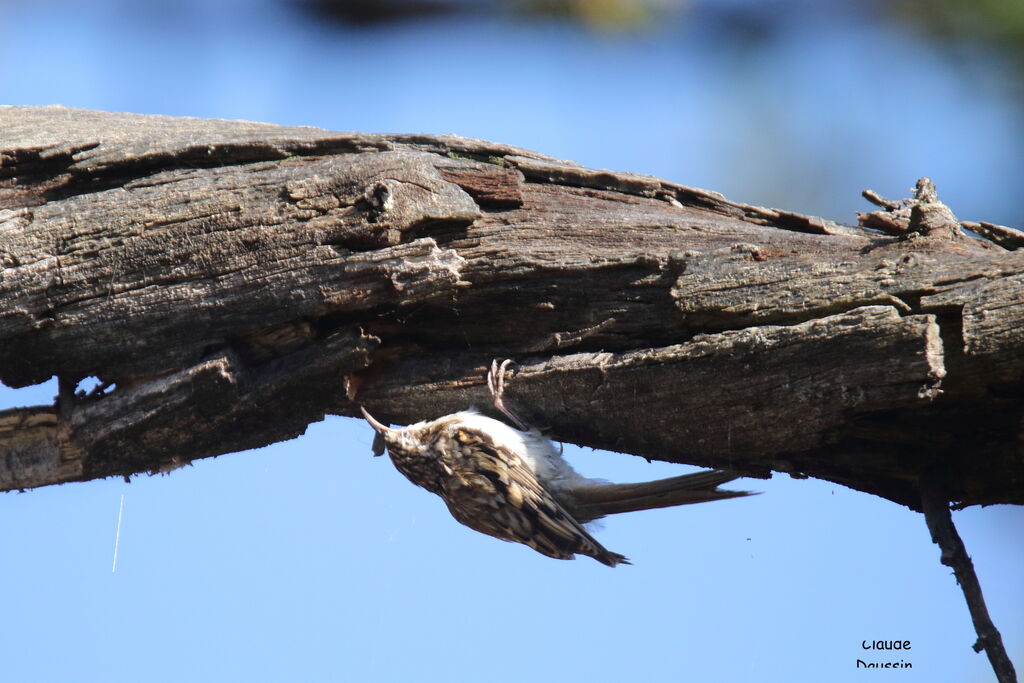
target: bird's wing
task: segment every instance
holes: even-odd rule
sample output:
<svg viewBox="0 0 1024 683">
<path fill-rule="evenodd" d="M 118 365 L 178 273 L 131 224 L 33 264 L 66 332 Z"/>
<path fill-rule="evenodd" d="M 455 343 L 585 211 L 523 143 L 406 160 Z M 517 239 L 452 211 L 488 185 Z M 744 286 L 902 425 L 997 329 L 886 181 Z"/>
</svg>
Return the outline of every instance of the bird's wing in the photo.
<svg viewBox="0 0 1024 683">
<path fill-rule="evenodd" d="M 622 556 L 607 550 L 583 528 L 559 502 L 548 492 L 527 463 L 508 447 L 494 441 L 485 433 L 474 429 L 456 428 L 452 434 L 455 448 L 450 449 L 446 464 L 453 471 L 445 498 L 453 515 L 461 522 L 481 532 L 507 540 L 523 543 L 550 557 L 566 559 L 577 553 L 584 554 L 611 566 L 628 561 Z"/>
</svg>

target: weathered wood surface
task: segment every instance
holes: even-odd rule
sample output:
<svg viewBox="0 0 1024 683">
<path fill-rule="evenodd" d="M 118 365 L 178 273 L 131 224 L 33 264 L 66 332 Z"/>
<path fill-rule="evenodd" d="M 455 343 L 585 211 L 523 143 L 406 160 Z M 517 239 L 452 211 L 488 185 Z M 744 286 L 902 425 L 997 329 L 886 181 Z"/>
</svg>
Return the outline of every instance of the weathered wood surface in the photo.
<svg viewBox="0 0 1024 683">
<path fill-rule="evenodd" d="M 385 420 L 412 422 L 487 401 L 484 373 L 492 358 L 514 358 L 520 364 L 508 383 L 509 402 L 555 438 L 673 462 L 822 477 L 920 509 L 919 476 L 941 476 L 952 499 L 962 505 L 1024 502 L 1024 252 L 1019 232 L 981 222 L 969 224 L 992 241 L 965 236 L 927 186 L 909 203 L 868 196 L 883 209 L 860 218 L 874 230 L 729 201 L 717 194 L 648 177 L 590 169 L 505 145 L 448 136 L 350 134 L 240 122 L 115 114 L 61 108 L 3 107 L 0 115 L 0 381 L 21 387 L 59 376 L 64 387 L 58 404 L 0 412 L 0 490 L 173 468 L 192 460 L 293 438 L 325 414 L 357 415 L 360 401 Z M 73 393 L 76 382 L 91 375 L 116 386 L 90 396 Z"/>
</svg>

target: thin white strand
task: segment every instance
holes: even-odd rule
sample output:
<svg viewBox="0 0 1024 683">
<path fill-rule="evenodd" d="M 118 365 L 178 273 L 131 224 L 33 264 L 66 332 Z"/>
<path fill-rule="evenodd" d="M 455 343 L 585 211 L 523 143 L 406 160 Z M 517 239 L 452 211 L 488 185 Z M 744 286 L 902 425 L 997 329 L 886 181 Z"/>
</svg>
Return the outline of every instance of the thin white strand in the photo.
<svg viewBox="0 0 1024 683">
<path fill-rule="evenodd" d="M 123 515 L 125 497 L 123 493 L 120 500 L 119 512 L 116 529 L 114 550 L 112 568 L 112 573 L 116 572 L 122 521 Z"/>
</svg>

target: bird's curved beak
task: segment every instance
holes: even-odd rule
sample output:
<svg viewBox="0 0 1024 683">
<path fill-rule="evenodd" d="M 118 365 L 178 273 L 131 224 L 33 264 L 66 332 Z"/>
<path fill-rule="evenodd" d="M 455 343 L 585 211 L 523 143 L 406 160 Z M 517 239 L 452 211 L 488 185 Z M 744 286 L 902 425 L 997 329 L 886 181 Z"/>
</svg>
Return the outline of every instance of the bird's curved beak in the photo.
<svg viewBox="0 0 1024 683">
<path fill-rule="evenodd" d="M 394 430 L 374 418 L 364 407 L 360 406 L 360 409 L 366 420 L 378 433 L 385 434 Z"/>
<path fill-rule="evenodd" d="M 373 453 L 375 457 L 384 453 L 388 435 L 396 431 L 375 419 L 364 407 L 360 406 L 360 409 L 366 420 L 373 428 L 377 433 L 373 443 Z"/>
</svg>

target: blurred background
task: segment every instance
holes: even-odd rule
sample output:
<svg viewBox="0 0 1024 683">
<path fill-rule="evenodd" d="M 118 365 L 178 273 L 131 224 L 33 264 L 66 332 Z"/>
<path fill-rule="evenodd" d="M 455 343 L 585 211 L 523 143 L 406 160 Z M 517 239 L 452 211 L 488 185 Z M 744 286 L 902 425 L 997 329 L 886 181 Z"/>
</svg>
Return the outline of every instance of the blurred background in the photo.
<svg viewBox="0 0 1024 683">
<path fill-rule="evenodd" d="M 991 681 L 987 660 L 970 649 L 975 637 L 962 595 L 918 515 L 880 499 L 822 482 L 784 478 L 740 482 L 762 496 L 610 518 L 596 536 L 636 565 L 610 570 L 586 558 L 565 563 L 477 534 L 452 521 L 441 501 L 403 480 L 386 459 L 370 458 L 370 427 L 352 419 L 329 418 L 295 441 L 206 461 L 164 476 L 84 483 L 0 496 L 0 584 L 6 587 L 0 630 L 0 669 L 9 681 L 591 681 L 858 681 L 877 676 L 900 681 Z M 1018 0 L 410 0 L 347 2 L 326 0 L 0 1 L 0 102 L 251 120 L 366 132 L 453 133 L 514 144 L 591 166 L 645 173 L 722 192 L 731 199 L 855 222 L 862 188 L 902 198 L 920 175 L 929 175 L 959 218 L 1023 225 L 1024 4 Z M 999 505 L 953 515 L 980 575 L 992 615 L 1020 672 L 1024 663 L 1024 510 Z M 676 475 L 685 469 L 567 446 L 566 453 L 584 474 L 622 481 Z M 50 384 L 15 391 L 0 387 L 0 407 L 50 402 L 57 389 Z M 861 641 L 911 640 L 910 652 L 865 652 Z M 856 659 L 913 664 L 886 674 L 856 670 Z"/>
</svg>

